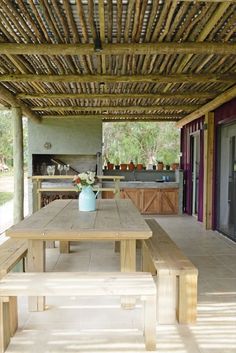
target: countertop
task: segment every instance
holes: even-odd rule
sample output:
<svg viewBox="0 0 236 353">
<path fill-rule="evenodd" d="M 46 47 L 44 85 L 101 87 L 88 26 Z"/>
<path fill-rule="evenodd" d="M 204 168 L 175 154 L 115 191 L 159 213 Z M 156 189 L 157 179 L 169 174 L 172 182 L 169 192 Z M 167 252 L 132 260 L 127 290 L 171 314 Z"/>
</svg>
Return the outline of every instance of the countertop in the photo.
<svg viewBox="0 0 236 353">
<path fill-rule="evenodd" d="M 179 183 L 177 182 L 164 182 L 146 181 L 121 181 L 120 184 L 120 189 L 125 188 L 156 188 L 160 189 L 167 188 L 179 188 Z M 112 187 L 114 184 L 111 182 L 103 182 L 103 187 Z"/>
</svg>

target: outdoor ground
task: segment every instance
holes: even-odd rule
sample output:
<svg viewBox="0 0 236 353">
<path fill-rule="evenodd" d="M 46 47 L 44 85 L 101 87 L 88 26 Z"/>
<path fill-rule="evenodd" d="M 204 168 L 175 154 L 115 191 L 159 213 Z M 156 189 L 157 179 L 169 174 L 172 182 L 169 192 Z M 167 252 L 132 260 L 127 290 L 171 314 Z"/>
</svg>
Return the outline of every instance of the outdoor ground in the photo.
<svg viewBox="0 0 236 353">
<path fill-rule="evenodd" d="M 157 353 L 236 353 L 236 244 L 216 232 L 210 231 L 204 231 L 203 226 L 192 217 L 163 216 L 157 218 L 160 223 L 167 231 L 178 245 L 199 269 L 198 316 L 196 325 L 157 325 Z M 80 298 L 72 297 L 47 298 L 48 310 L 41 313 L 27 313 L 27 298 L 21 298 L 19 303 L 20 311 L 19 328 L 6 353 L 90 353 L 146 352 L 142 332 L 142 307 L 140 303 L 135 310 L 121 310 L 119 298 L 105 299 Z M 82 242 L 73 245 L 71 254 L 59 254 L 58 249 L 47 249 L 47 271 L 114 271 L 119 270 L 119 255 L 113 251 L 113 243 L 94 243 Z M 12 224 L 12 200 L 0 208 L 0 231 Z M 5 176 L 0 178 L 0 190 L 13 191 L 13 177 Z M 140 265 L 140 253 L 138 253 L 138 262 Z"/>
<path fill-rule="evenodd" d="M 199 269 L 198 316 L 196 325 L 157 325 L 156 329 L 157 339 L 157 353 L 236 353 L 236 244 L 213 231 L 204 231 L 202 225 L 192 217 L 186 216 L 181 217 L 177 216 L 169 217 L 157 217 L 160 223 L 169 233 L 174 240 Z M 135 310 L 121 310 L 119 298 L 95 298 L 77 298 L 72 296 L 68 298 L 47 298 L 48 309 L 44 312 L 27 313 L 27 298 L 20 299 L 20 323 L 19 328 L 6 353 L 96 353 L 145 352 L 144 340 L 142 333 L 142 307 L 140 303 Z M 119 270 L 119 255 L 114 252 L 113 243 L 109 242 L 99 243 L 79 242 L 72 247 L 73 253 L 60 255 L 57 248 L 47 250 L 47 271 L 114 271 Z M 140 253 L 138 253 L 138 259 L 140 264 Z"/>
<path fill-rule="evenodd" d="M 10 200 L 2 205 L 0 205 L 0 235 L 8 228 L 13 224 L 13 199 Z M 13 176 L 9 173 L 1 173 L 0 176 L 0 193 L 13 193 L 14 191 L 14 185 Z M 27 181 L 27 177 L 25 177 L 25 215 L 27 215 L 28 211 L 28 192 Z"/>
</svg>

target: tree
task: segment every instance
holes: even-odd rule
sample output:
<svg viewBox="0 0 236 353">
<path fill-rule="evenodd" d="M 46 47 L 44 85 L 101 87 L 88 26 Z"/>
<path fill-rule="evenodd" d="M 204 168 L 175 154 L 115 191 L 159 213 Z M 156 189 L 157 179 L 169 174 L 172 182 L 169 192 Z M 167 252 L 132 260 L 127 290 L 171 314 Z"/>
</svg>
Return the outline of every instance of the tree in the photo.
<svg viewBox="0 0 236 353">
<path fill-rule="evenodd" d="M 175 123 L 151 122 L 126 122 L 122 123 L 104 123 L 103 129 L 104 149 L 104 156 L 106 160 L 110 160 L 110 162 L 121 163 L 129 162 L 131 160 L 145 164 L 154 164 L 158 161 L 162 161 L 166 164 L 170 164 L 179 161 L 179 149 L 180 137 L 179 130 L 175 127 Z"/>
<path fill-rule="evenodd" d="M 12 126 L 11 111 L 1 111 L 0 116 L 0 156 L 6 164 L 11 165 L 12 165 L 13 159 L 13 139 Z M 27 120 L 23 118 L 23 132 L 24 154 L 24 162 L 26 165 L 27 161 L 28 152 L 27 137 Z"/>
<path fill-rule="evenodd" d="M 0 154 L 4 163 L 8 164 L 12 164 L 13 148 L 13 142 L 11 124 L 11 119 L 10 112 L 8 111 L 1 111 L 0 120 L 0 142 L 1 140 L 0 147 Z"/>
</svg>

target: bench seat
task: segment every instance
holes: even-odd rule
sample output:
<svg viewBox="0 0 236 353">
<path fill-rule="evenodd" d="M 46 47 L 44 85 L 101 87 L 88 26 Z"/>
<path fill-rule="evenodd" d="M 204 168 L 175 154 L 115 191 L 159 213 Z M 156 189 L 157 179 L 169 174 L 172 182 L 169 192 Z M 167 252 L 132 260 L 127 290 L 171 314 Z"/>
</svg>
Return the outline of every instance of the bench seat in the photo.
<svg viewBox="0 0 236 353">
<path fill-rule="evenodd" d="M 7 273 L 11 271 L 18 262 L 26 256 L 27 252 L 27 241 L 21 239 L 17 240 L 13 239 L 9 239 L 4 242 L 4 243 L 0 245 L 0 278 L 4 276 Z"/>
<path fill-rule="evenodd" d="M 150 273 L 137 272 L 133 273 L 123 273 L 119 272 L 105 273 L 58 272 L 42 273 L 10 273 L 0 280 L 0 327 L 4 327 L 5 332 L 9 332 L 9 322 L 8 317 L 4 317 L 5 307 L 7 306 L 9 297 L 26 296 L 94 296 L 111 296 L 140 297 L 145 304 L 144 316 L 144 333 L 146 350 L 156 350 L 156 286 Z M 10 336 L 5 337 L 5 342 L 0 344 L 1 348 L 0 352 L 3 353 L 10 340 Z"/>
<path fill-rule="evenodd" d="M 146 221 L 153 233 L 152 237 L 143 241 L 142 252 L 142 270 L 150 272 L 154 275 L 156 275 L 157 293 L 157 321 L 161 324 L 170 324 L 174 323 L 177 317 L 178 323 L 185 324 L 195 323 L 197 312 L 197 286 L 198 270 L 182 252 L 175 243 L 154 219 L 146 219 Z"/>
<path fill-rule="evenodd" d="M 20 240 L 9 239 L 0 245 L 0 279 L 13 269 L 18 263 L 26 257 L 27 253 L 27 241 L 19 239 Z M 3 313 L 1 312 L 2 318 L 9 317 L 9 326 L 7 330 L 0 329 L 0 346 L 1 342 L 5 342 L 7 340 L 3 337 L 13 336 L 18 327 L 17 308 L 17 301 L 15 297 L 10 297 L 8 305 L 5 305 Z"/>
</svg>

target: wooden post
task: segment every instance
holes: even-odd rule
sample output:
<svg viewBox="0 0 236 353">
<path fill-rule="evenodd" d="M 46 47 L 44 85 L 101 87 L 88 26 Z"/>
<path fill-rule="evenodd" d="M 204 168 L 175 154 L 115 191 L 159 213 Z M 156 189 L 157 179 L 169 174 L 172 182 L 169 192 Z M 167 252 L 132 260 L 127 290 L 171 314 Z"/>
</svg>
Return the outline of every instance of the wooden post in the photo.
<svg viewBox="0 0 236 353">
<path fill-rule="evenodd" d="M 10 328 L 9 309 L 9 301 L 8 303 L 9 298 L 2 298 L 0 296 L 0 353 L 4 353 L 10 342 Z"/>
<path fill-rule="evenodd" d="M 24 181 L 23 158 L 23 134 L 22 115 L 21 108 L 17 107 L 13 107 L 12 110 L 13 134 L 13 154 L 14 176 L 14 225 L 20 221 L 24 218 Z"/>
<path fill-rule="evenodd" d="M 179 323 L 182 324 L 193 324 L 196 322 L 197 314 L 197 284 L 198 276 L 196 272 L 185 274 L 179 276 L 179 292 L 178 301 L 179 301 L 177 314 Z"/>
<path fill-rule="evenodd" d="M 136 241 L 135 239 L 133 240 L 124 240 L 120 241 L 120 266 L 121 272 L 135 272 L 136 270 Z M 121 299 L 122 307 L 125 309 L 132 309 L 135 305 L 135 298 L 123 297 Z"/>
<path fill-rule="evenodd" d="M 27 272 L 45 272 L 45 242 L 42 240 L 28 240 L 27 264 Z M 29 297 L 29 311 L 44 311 L 45 307 L 45 298 L 43 297 Z"/>
<path fill-rule="evenodd" d="M 204 191 L 203 196 L 204 194 L 203 207 L 203 222 L 206 229 L 212 229 L 212 211 L 213 189 L 213 163 L 214 141 L 214 112 L 210 112 L 205 115 L 205 119 L 204 128 L 205 126 L 204 135 Z"/>
</svg>

